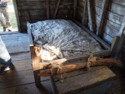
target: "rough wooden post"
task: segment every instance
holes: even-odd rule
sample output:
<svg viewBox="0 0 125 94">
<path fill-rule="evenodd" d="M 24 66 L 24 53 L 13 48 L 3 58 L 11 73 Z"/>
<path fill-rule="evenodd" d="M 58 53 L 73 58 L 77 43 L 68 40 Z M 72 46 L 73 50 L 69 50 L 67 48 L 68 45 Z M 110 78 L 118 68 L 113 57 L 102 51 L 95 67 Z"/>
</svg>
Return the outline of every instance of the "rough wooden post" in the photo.
<svg viewBox="0 0 125 94">
<path fill-rule="evenodd" d="M 95 12 L 94 1 L 92 0 L 87 0 L 88 11 L 89 23 L 90 30 L 94 32 L 95 34 L 96 32 L 96 17 Z"/>
<path fill-rule="evenodd" d="M 40 63 L 40 57 L 36 56 L 34 49 L 34 46 L 31 46 L 30 49 L 32 62 L 32 65 L 34 76 L 36 86 L 38 87 L 42 86 L 41 85 L 40 81 L 41 83 L 40 78 L 38 75 L 40 72 L 40 66 L 41 68 Z"/>
<path fill-rule="evenodd" d="M 74 15 L 73 15 L 75 19 L 76 15 L 76 11 L 77 5 L 77 0 L 74 0 Z"/>
<path fill-rule="evenodd" d="M 99 35 L 102 39 L 104 31 L 104 29 L 103 31 L 106 21 L 105 23 L 105 19 L 108 14 L 107 10 L 111 1 L 109 0 L 103 0 L 102 9 L 101 15 L 100 18 L 99 27 L 97 31 L 97 35 Z"/>
<path fill-rule="evenodd" d="M 85 26 L 87 26 L 88 20 L 87 15 L 88 17 L 87 12 L 87 1 L 85 0 L 84 3 L 83 15 L 82 20 L 82 24 Z"/>
<path fill-rule="evenodd" d="M 39 69 L 38 71 L 35 71 L 33 72 L 34 74 L 35 83 L 37 87 L 41 87 L 42 86 L 40 82 L 42 82 L 40 80 L 40 76 L 39 78 L 38 73 L 40 73 Z"/>
</svg>

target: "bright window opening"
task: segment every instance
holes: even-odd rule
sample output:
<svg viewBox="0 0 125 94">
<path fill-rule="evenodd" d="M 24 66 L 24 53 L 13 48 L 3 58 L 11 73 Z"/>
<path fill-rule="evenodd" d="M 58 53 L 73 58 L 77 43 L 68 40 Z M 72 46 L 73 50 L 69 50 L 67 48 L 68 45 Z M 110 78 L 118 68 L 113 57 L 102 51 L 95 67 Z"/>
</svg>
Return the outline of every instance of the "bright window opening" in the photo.
<svg viewBox="0 0 125 94">
<path fill-rule="evenodd" d="M 18 31 L 18 27 L 17 22 L 16 13 L 14 7 L 13 1 L 9 0 L 11 1 L 7 2 L 7 6 L 5 2 L 3 5 L 3 2 L 1 2 L 2 1 L 4 1 L 5 0 L 0 0 L 0 27 L 0 33 L 9 32 L 17 32 Z"/>
</svg>

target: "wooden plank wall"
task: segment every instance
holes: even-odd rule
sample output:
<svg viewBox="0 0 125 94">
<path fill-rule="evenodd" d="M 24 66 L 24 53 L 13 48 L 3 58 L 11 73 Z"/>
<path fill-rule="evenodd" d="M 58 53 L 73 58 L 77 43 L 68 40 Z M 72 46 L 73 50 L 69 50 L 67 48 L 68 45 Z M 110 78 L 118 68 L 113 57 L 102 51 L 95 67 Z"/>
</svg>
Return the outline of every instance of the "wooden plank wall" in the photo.
<svg viewBox="0 0 125 94">
<path fill-rule="evenodd" d="M 106 14 L 105 19 L 106 24 L 105 22 L 104 26 L 105 24 L 104 29 L 103 39 L 107 41 L 108 43 L 112 43 L 112 41 L 113 37 L 117 36 L 120 30 L 122 23 L 124 15 L 125 9 L 125 1 L 123 0 L 112 0 L 112 1 L 106 12 L 107 12 L 107 16 Z M 96 3 L 96 23 L 98 29 L 100 18 L 100 14 L 102 10 L 102 4 L 103 0 L 95 0 L 99 2 L 100 3 Z"/>
<path fill-rule="evenodd" d="M 21 32 L 26 32 L 26 23 L 27 21 L 32 22 L 40 21 L 43 20 L 48 19 L 52 19 L 54 15 L 58 0 L 16 0 L 17 8 L 17 10 L 19 14 L 19 19 L 21 30 Z M 60 4 L 55 18 L 67 18 L 65 19 L 72 18 L 73 16 L 74 9 L 73 6 L 75 5 L 73 5 L 74 0 L 60 0 Z"/>
<path fill-rule="evenodd" d="M 96 34 L 108 43 L 111 44 L 113 39 L 113 37 L 117 36 L 119 34 L 121 26 L 122 25 L 125 11 L 125 0 L 107 0 L 107 1 L 105 0 L 93 0 L 95 1 L 94 6 L 95 4 L 95 9 L 92 10 L 95 10 L 96 20 Z M 84 17 L 86 18 L 87 17 L 83 16 L 84 15 L 85 1 L 90 1 L 88 0 L 78 0 L 77 10 L 77 14 L 76 18 L 79 22 L 83 22 L 82 21 Z M 93 27 L 89 25 L 91 24 L 88 24 L 87 28 L 88 27 L 91 31 L 91 27 Z M 99 31 L 98 32 L 99 28 L 101 28 L 100 30 L 101 31 L 101 35 L 98 34 Z M 100 26 L 100 22 L 103 22 L 101 27 Z M 88 21 L 88 23 L 91 23 L 89 21 Z M 107 3 L 108 2 L 108 5 Z"/>
<path fill-rule="evenodd" d="M 76 0 L 78 1 L 77 5 L 76 14 L 76 20 L 79 20 L 77 21 L 82 22 L 83 14 L 84 10 L 83 12 L 85 1 L 86 0 Z"/>
<path fill-rule="evenodd" d="M 92 0 L 20 0 L 16 0 L 18 15 L 19 13 L 19 21 L 21 29 L 21 32 L 26 32 L 26 21 L 33 22 L 39 21 L 47 19 L 59 18 L 72 19 L 74 16 L 75 18 L 75 19 L 82 23 L 86 26 L 92 31 L 93 30 L 97 30 L 93 32 L 110 44 L 112 43 L 112 40 L 114 36 L 118 35 L 119 32 L 123 21 L 125 9 L 125 1 L 123 0 L 93 0 L 96 2 L 93 2 L 95 13 L 94 15 L 96 19 L 96 21 L 91 21 L 91 24 L 89 24 L 90 22 L 89 17 L 90 19 L 90 14 L 87 10 L 89 9 L 87 8 L 89 4 L 87 4 L 85 3 L 89 1 L 91 3 Z M 93 22 L 94 23 L 94 27 L 90 26 Z M 56 9 L 56 7 L 58 3 L 59 3 L 59 8 L 57 7 Z M 109 3 L 103 4 L 108 1 L 110 1 Z M 102 32 L 100 33 L 98 35 L 98 32 Z M 106 14 L 105 15 L 105 16 L 102 15 Z M 56 15 L 56 17 L 53 16 Z M 74 3 L 76 2 L 77 4 Z M 57 12 L 54 11 L 56 10 Z M 91 14 L 93 14 L 92 12 Z M 60 4 L 59 2 L 60 1 Z"/>
</svg>

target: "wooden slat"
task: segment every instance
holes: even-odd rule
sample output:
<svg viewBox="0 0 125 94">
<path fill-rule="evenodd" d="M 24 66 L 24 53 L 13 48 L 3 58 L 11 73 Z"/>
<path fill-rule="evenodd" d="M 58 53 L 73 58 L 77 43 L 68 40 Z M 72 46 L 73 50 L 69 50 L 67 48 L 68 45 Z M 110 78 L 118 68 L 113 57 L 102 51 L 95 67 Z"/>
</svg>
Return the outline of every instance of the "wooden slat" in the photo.
<svg viewBox="0 0 125 94">
<path fill-rule="evenodd" d="M 83 62 L 78 61 L 67 63 L 69 64 L 64 64 L 61 66 L 61 70 L 58 74 L 57 71 L 58 71 L 57 68 L 53 68 L 53 70 L 56 70 L 52 72 L 52 69 L 50 68 L 45 69 L 41 71 L 40 72 L 39 76 L 43 76 L 41 77 L 55 75 L 59 74 L 68 73 L 69 72 L 78 70 L 88 68 L 86 67 L 90 68 L 88 67 L 100 66 L 107 65 L 108 66 L 109 65 L 123 67 L 123 65 L 119 62 L 121 61 L 111 58 L 104 58 L 106 59 L 102 59 L 95 61 L 97 62 L 90 62 L 89 66 L 87 65 L 87 61 Z M 54 62 L 53 65 L 55 63 L 56 64 L 58 63 Z"/>
<path fill-rule="evenodd" d="M 53 18 L 55 18 L 57 14 L 59 7 L 61 0 L 58 0 L 56 7 Z"/>
<path fill-rule="evenodd" d="M 74 19 L 76 15 L 76 14 L 77 2 L 77 0 L 74 0 Z"/>
<path fill-rule="evenodd" d="M 0 77 L 0 81 L 1 81 L 0 85 L 0 89 L 3 88 L 11 87 L 14 86 L 27 84 L 35 82 L 34 81 L 34 79 L 32 70 L 23 71 L 19 72 L 16 72 L 16 69 L 15 71 L 11 71 L 6 73 L 1 76 Z"/>
<path fill-rule="evenodd" d="M 112 48 L 112 52 L 113 56 L 118 57 L 119 57 L 120 52 L 125 38 L 125 32 L 124 34 L 125 30 L 125 15 L 120 29 L 120 30 L 118 35 L 120 36 L 116 36 L 116 41 L 115 39 L 114 46 Z"/>
<path fill-rule="evenodd" d="M 114 78 L 116 75 L 110 70 L 106 67 L 102 68 L 102 69 L 91 72 L 89 72 L 89 71 L 84 74 L 78 75 L 77 76 L 65 79 L 63 83 L 58 82 L 60 81 L 56 82 L 57 89 L 59 93 L 59 94 L 63 94 L 73 91 L 80 89 L 82 89 L 82 90 L 95 84 L 97 84 L 103 81 L 104 81 Z"/>
<path fill-rule="evenodd" d="M 88 17 L 87 12 L 87 1 L 85 0 L 84 2 L 84 6 L 82 19 L 82 23 L 84 26 L 87 25 L 87 19 L 88 21 L 87 15 Z"/>
<path fill-rule="evenodd" d="M 99 27 L 97 33 L 102 39 L 103 33 L 104 29 L 103 31 L 105 24 L 104 26 L 105 22 L 105 19 L 107 15 L 107 9 L 109 6 L 110 0 L 103 0 L 102 10 L 100 18 Z"/>
<path fill-rule="evenodd" d="M 33 83 L 21 85 L 16 86 L 8 88 L 2 89 L 0 89 L 0 94 L 53 94 L 51 88 L 51 84 L 49 80 L 47 81 L 42 82 L 43 87 L 41 88 L 37 88 L 35 85 L 35 83 Z M 19 83 L 18 81 L 17 83 Z M 29 79 L 30 81 L 30 78 Z"/>
<path fill-rule="evenodd" d="M 95 34 L 96 32 L 96 17 L 95 12 L 94 1 L 92 0 L 87 0 L 88 12 L 89 20 L 89 24 L 90 30 L 94 32 Z"/>
<path fill-rule="evenodd" d="M 25 59 L 30 60 L 31 59 L 30 54 L 30 52 L 24 52 L 20 53 L 21 52 L 17 53 L 10 54 L 13 61 L 18 61 L 27 60 Z"/>
<path fill-rule="evenodd" d="M 16 53 L 21 52 L 25 52 L 29 51 L 29 46 L 28 35 L 26 34 L 17 33 L 13 33 L 11 34 L 7 34 L 1 35 L 2 39 L 4 42 L 6 46 L 9 53 Z"/>
<path fill-rule="evenodd" d="M 87 69 L 82 69 L 80 70 L 79 70 L 67 73 L 61 74 L 63 75 L 63 79 L 65 79 L 69 78 L 83 74 L 85 74 L 87 72 L 88 73 Z M 98 66 L 100 67 L 97 66 L 95 67 L 91 67 L 91 70 L 90 68 L 89 72 L 93 72 L 94 71 L 99 70 L 105 67 L 106 66 Z M 55 75 L 54 78 L 55 82 L 60 81 L 60 75 Z"/>
</svg>

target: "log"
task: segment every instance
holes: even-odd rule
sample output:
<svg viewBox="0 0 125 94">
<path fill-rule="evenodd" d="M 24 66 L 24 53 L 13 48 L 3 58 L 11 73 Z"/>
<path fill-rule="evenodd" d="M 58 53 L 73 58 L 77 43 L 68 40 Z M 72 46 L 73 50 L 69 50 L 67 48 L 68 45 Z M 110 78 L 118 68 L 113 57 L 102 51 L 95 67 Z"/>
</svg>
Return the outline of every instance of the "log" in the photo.
<svg viewBox="0 0 125 94">
<path fill-rule="evenodd" d="M 79 63 L 73 63 L 75 64 L 72 63 L 64 65 L 61 65 L 61 69 L 58 73 L 58 69 L 60 68 L 55 67 L 54 69 L 53 67 L 53 71 L 52 68 L 40 71 L 40 75 L 39 73 L 38 76 L 50 76 L 54 75 L 61 74 L 73 71 L 85 68 L 87 68 L 87 62 L 81 62 Z M 108 65 L 117 66 L 121 67 L 122 65 L 120 61 L 112 58 L 105 58 L 107 59 L 102 59 L 98 60 L 95 62 L 89 62 L 89 65 L 90 67 L 95 66 L 101 66 Z"/>
</svg>

